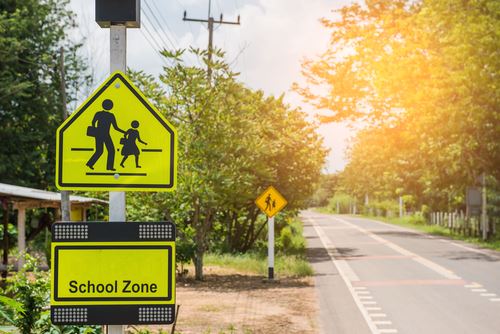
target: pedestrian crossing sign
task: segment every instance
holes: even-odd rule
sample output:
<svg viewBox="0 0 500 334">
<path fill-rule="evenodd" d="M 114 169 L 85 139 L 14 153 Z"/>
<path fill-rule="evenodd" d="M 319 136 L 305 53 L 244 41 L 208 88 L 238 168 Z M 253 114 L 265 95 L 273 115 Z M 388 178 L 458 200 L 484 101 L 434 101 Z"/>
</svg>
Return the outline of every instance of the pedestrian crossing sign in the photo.
<svg viewBox="0 0 500 334">
<path fill-rule="evenodd" d="M 269 186 L 255 201 L 256 205 L 270 218 L 274 216 L 284 208 L 287 204 L 286 199 L 281 195 L 277 189 L 272 186 Z"/>
<path fill-rule="evenodd" d="M 131 191 L 163 191 L 174 190 L 176 183 L 177 145 L 177 131 L 146 98 L 124 73 L 116 71 L 75 111 L 71 114 L 57 130 L 56 139 L 56 186 L 62 190 Z"/>
</svg>

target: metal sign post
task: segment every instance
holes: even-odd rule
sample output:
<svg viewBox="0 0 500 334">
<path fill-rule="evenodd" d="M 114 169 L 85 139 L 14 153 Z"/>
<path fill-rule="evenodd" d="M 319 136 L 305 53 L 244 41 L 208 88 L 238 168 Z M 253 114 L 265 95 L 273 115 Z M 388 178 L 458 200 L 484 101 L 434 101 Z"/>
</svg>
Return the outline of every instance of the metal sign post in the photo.
<svg viewBox="0 0 500 334">
<path fill-rule="evenodd" d="M 270 280 L 274 280 L 274 216 L 268 219 L 268 279 Z"/>
<path fill-rule="evenodd" d="M 279 193 L 277 189 L 270 185 L 255 201 L 256 205 L 268 216 L 268 280 L 273 282 L 274 278 L 274 216 L 284 208 L 287 204 L 286 199 Z"/>
<path fill-rule="evenodd" d="M 119 71 L 126 72 L 126 25 L 110 25 L 110 72 Z M 126 199 L 125 192 L 109 192 L 109 221 L 119 221 L 126 222 Z M 109 325 L 107 332 L 109 334 L 124 334 L 124 326 L 120 325 Z"/>
</svg>

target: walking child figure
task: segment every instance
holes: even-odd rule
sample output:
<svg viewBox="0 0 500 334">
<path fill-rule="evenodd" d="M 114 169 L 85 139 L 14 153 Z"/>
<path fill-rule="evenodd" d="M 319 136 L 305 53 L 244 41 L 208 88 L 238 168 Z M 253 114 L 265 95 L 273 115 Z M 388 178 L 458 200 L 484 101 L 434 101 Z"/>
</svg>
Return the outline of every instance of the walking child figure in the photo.
<svg viewBox="0 0 500 334">
<path fill-rule="evenodd" d="M 139 125 L 139 121 L 135 120 L 131 122 L 131 128 L 126 131 L 123 138 L 119 141 L 123 146 L 121 152 L 123 158 L 120 164 L 121 167 L 125 167 L 124 163 L 130 155 L 134 155 L 135 157 L 136 168 L 142 168 L 139 164 L 139 159 L 140 151 L 137 145 L 136 141 L 138 141 L 144 145 L 147 145 L 147 143 L 141 140 L 138 129 Z"/>
</svg>

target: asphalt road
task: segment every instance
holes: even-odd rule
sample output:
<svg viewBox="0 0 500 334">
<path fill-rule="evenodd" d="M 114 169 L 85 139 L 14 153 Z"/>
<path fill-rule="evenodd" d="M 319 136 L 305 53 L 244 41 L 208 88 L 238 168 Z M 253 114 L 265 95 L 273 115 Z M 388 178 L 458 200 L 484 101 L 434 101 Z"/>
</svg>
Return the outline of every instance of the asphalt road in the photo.
<svg viewBox="0 0 500 334">
<path fill-rule="evenodd" d="M 305 225 L 304 232 L 308 242 L 308 255 L 316 273 L 316 284 L 319 302 L 321 330 L 326 334 L 345 333 L 349 334 L 377 333 L 440 334 L 475 333 L 479 334 L 500 333 L 500 253 L 482 249 L 463 243 L 439 237 L 430 236 L 407 229 L 368 219 L 338 215 L 329 215 L 305 210 L 301 215 Z"/>
</svg>

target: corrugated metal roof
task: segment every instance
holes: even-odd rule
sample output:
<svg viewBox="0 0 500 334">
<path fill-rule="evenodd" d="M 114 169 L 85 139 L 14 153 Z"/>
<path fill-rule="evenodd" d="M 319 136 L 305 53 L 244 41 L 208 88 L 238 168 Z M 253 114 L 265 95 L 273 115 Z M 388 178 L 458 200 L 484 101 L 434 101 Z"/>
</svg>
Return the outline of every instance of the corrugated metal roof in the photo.
<svg viewBox="0 0 500 334">
<path fill-rule="evenodd" d="M 18 186 L 8 184 L 0 183 L 0 197 L 13 197 L 21 199 L 46 201 L 55 202 L 61 202 L 61 194 L 59 193 L 46 191 L 37 189 Z M 73 203 L 94 203 L 107 204 L 107 201 L 102 200 L 93 198 L 78 196 L 71 195 L 69 200 Z"/>
</svg>

